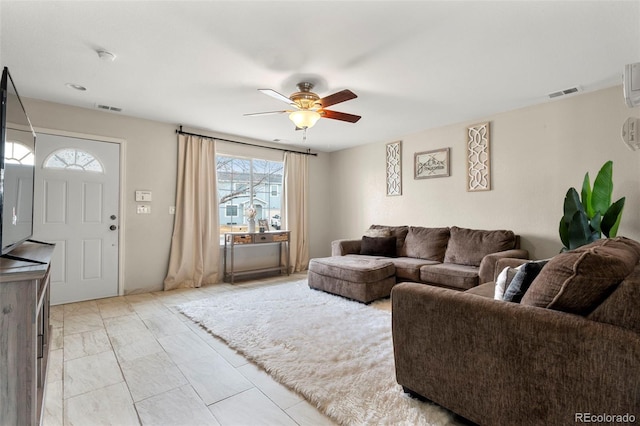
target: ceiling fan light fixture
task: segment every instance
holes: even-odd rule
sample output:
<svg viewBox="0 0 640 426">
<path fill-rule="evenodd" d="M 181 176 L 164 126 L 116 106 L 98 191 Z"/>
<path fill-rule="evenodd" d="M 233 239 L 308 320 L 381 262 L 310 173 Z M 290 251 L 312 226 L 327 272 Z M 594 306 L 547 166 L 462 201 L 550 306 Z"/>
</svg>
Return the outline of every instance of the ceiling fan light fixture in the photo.
<svg viewBox="0 0 640 426">
<path fill-rule="evenodd" d="M 320 113 L 316 111 L 310 110 L 298 110 L 290 113 L 289 118 L 296 126 L 298 128 L 304 129 L 313 127 L 316 123 L 321 117 Z"/>
</svg>

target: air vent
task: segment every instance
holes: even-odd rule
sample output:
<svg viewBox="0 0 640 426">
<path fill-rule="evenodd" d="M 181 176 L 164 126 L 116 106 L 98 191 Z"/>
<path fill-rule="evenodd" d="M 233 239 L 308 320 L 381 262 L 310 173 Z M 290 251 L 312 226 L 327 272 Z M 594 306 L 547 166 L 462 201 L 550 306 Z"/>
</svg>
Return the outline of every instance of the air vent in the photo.
<svg viewBox="0 0 640 426">
<path fill-rule="evenodd" d="M 580 91 L 578 87 L 574 87 L 551 93 L 547 96 L 550 98 L 555 98 L 576 93 Z"/>
<path fill-rule="evenodd" d="M 96 104 L 96 108 L 99 109 L 109 111 L 117 112 L 121 112 L 122 110 L 122 108 L 111 106 L 100 104 Z"/>
</svg>

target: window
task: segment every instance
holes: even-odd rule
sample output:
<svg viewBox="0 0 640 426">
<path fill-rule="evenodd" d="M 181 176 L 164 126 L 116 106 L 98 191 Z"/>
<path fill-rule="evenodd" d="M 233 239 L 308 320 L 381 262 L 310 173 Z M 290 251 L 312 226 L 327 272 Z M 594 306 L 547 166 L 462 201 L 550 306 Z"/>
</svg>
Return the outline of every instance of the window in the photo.
<svg viewBox="0 0 640 426">
<path fill-rule="evenodd" d="M 248 227 L 245 209 L 252 205 L 256 208 L 256 220 L 261 219 L 267 220 L 272 230 L 280 228 L 281 201 L 280 197 L 282 183 L 283 163 L 259 159 L 250 159 L 217 155 L 216 159 L 218 186 L 218 192 L 221 239 L 225 232 L 233 232 L 246 231 Z"/>
<path fill-rule="evenodd" d="M 44 161 L 44 168 L 76 170 L 101 173 L 103 172 L 103 168 L 99 160 L 92 155 L 84 151 L 71 148 L 66 148 L 55 151 Z"/>
<path fill-rule="evenodd" d="M 27 165 L 34 165 L 34 155 L 31 149 L 24 145 L 20 143 L 16 142 L 7 142 L 5 146 L 5 159 L 7 163 Z"/>
<path fill-rule="evenodd" d="M 234 217 L 238 215 L 238 206 L 236 205 L 226 205 L 226 216 L 229 217 Z"/>
</svg>

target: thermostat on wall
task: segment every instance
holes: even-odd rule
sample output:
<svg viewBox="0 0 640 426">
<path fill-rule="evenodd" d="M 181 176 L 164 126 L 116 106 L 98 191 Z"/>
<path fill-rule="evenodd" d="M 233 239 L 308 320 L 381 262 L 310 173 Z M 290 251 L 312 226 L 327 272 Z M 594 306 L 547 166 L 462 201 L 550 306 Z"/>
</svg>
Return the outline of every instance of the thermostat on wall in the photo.
<svg viewBox="0 0 640 426">
<path fill-rule="evenodd" d="M 147 202 L 152 201 L 152 192 L 150 191 L 137 190 L 136 192 L 135 190 L 135 201 L 140 202 Z"/>
<path fill-rule="evenodd" d="M 629 117 L 623 125 L 622 130 L 622 138 L 624 142 L 630 150 L 634 151 L 640 149 L 640 119 L 633 117 Z"/>
</svg>

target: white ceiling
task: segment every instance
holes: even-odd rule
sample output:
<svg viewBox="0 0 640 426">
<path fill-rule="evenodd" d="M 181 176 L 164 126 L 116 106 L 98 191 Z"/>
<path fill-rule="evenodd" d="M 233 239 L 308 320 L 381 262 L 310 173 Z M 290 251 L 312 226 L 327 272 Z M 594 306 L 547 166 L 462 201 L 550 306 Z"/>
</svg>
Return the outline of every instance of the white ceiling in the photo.
<svg viewBox="0 0 640 426">
<path fill-rule="evenodd" d="M 121 107 L 122 114 L 266 141 L 278 139 L 295 146 L 328 152 L 372 142 L 389 142 L 429 128 L 482 118 L 491 114 L 548 101 L 548 93 L 576 86 L 586 92 L 620 84 L 624 64 L 640 61 L 640 1 L 410 1 L 121 1 L 0 1 L 0 60 L 12 73 L 21 96 L 89 108 L 99 104 Z M 256 90 L 267 87 L 289 96 L 302 80 L 312 80 L 320 97 L 348 88 L 357 94 L 358 98 L 329 108 L 364 116 L 356 125 L 324 118 L 308 131 L 306 143 L 285 115 L 246 117 L 242 114 L 285 109 L 287 105 Z M 100 60 L 95 50 L 104 48 L 118 55 L 114 63 Z M 67 88 L 66 82 L 87 86 L 86 93 Z"/>
</svg>

